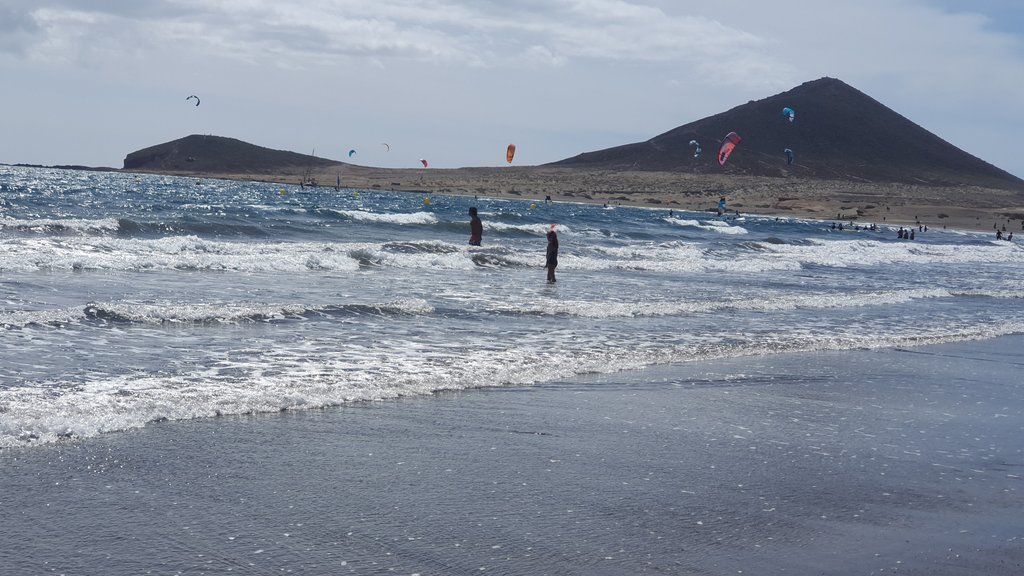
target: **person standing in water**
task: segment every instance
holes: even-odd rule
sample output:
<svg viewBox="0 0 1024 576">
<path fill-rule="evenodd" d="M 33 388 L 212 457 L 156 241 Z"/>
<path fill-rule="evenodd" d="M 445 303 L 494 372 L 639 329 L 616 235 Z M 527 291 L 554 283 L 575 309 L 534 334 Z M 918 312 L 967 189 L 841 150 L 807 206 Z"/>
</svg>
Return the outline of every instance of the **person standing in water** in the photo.
<svg viewBox="0 0 1024 576">
<path fill-rule="evenodd" d="M 547 234 L 546 264 L 547 272 L 547 283 L 556 283 L 555 274 L 555 269 L 557 266 L 557 258 L 559 245 L 554 223 L 552 224 Z"/>
<path fill-rule="evenodd" d="M 477 209 L 476 207 L 469 207 L 469 215 L 471 216 L 471 220 L 470 224 L 471 232 L 469 244 L 473 246 L 481 246 L 483 229 L 481 220 L 478 216 Z"/>
</svg>

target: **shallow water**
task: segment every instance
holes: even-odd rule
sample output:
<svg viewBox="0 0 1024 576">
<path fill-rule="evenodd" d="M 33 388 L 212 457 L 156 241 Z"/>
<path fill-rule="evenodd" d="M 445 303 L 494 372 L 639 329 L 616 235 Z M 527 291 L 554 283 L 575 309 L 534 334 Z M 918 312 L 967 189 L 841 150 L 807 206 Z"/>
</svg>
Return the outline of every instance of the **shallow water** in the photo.
<svg viewBox="0 0 1024 576">
<path fill-rule="evenodd" d="M 884 222 L 879 232 L 837 232 L 822 222 L 743 215 L 739 218 L 651 209 L 438 196 L 365 190 L 303 189 L 266 184 L 0 166 L 0 447 L 29 446 L 137 428 L 156 421 L 311 408 L 469 388 L 543 383 L 580 375 L 707 359 L 962 341 L 1024 333 L 1023 248 L 990 235 L 932 229 L 904 242 Z M 556 222 L 561 244 L 557 284 L 544 283 L 544 233 Z M 477 205 L 484 223 L 484 246 L 468 247 L 468 209 Z"/>
<path fill-rule="evenodd" d="M 312 411 L 166 422 L 88 440 L 0 450 L 0 500 L 5 530 L 0 531 L 0 574 L 467 574 L 608 576 L 630 574 L 768 574 L 958 576 L 1013 576 L 1024 564 L 1022 509 L 1024 386 L 1006 380 L 1024 368 L 1024 337 L 1014 336 L 980 342 L 893 349 L 776 354 L 704 361 L 611 374 L 596 374 L 534 386 L 461 391 Z"/>
</svg>

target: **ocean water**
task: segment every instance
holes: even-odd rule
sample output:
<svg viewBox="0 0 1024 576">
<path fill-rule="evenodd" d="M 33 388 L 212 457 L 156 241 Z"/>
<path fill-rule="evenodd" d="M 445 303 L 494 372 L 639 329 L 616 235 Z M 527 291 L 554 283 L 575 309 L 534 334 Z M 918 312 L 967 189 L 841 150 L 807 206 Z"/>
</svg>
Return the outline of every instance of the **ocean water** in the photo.
<svg viewBox="0 0 1024 576">
<path fill-rule="evenodd" d="M 977 340 L 1024 332 L 1024 248 L 988 234 L 932 228 L 912 240 L 897 240 L 895 227 L 879 222 L 879 231 L 835 231 L 825 222 L 744 214 L 737 217 L 653 209 L 434 195 L 358 190 L 0 166 L 0 448 L 43 445 L 133 429 L 158 421 L 311 409 L 460 389 L 544 383 L 583 374 L 598 374 L 699 360 L 804 351 L 864 349 Z M 545 232 L 553 222 L 561 239 L 557 284 L 545 283 Z M 468 207 L 477 205 L 484 223 L 483 246 L 469 247 Z"/>
</svg>

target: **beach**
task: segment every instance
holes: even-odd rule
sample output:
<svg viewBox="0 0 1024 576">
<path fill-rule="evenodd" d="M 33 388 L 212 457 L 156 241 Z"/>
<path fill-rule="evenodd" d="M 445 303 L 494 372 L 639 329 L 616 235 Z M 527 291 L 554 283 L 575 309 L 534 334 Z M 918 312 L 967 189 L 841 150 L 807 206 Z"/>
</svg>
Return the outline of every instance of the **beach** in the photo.
<svg viewBox="0 0 1024 576">
<path fill-rule="evenodd" d="M 3 523 L 0 574 L 500 574 L 513 575 L 738 574 L 992 576 L 1020 574 L 1024 568 L 1021 427 L 1024 393 L 1016 378 L 1024 364 L 1024 336 L 952 344 L 718 359 L 604 375 L 583 376 L 531 386 L 451 392 L 308 411 L 158 423 L 128 432 L 37 448 L 0 451 Z"/>
<path fill-rule="evenodd" d="M 698 174 L 675 172 L 582 169 L 539 166 L 521 166 L 439 169 L 391 169 L 341 164 L 333 168 L 319 169 L 307 174 L 296 170 L 270 174 L 204 173 L 172 171 L 166 173 L 244 181 L 252 180 L 298 186 L 305 176 L 328 188 L 340 180 L 344 188 L 401 191 L 425 194 L 487 197 L 541 201 L 550 196 L 553 201 L 635 206 L 702 212 L 715 211 L 720 198 L 726 198 L 731 212 L 865 224 L 917 226 L 994 232 L 1004 227 L 1019 234 L 1024 228 L 1024 196 L 1018 191 L 976 187 L 948 187 L 881 182 L 820 180 L 797 177 L 759 177 L 736 174 Z"/>
<path fill-rule="evenodd" d="M 580 574 L 824 574 L 1008 575 L 1021 573 L 1022 390 L 1017 383 L 1024 347 L 1020 245 L 983 232 L 923 227 L 913 240 L 897 236 L 897 224 L 839 229 L 826 220 L 533 199 L 286 185 L 248 181 L 0 166 L 0 511 L 0 574 Z M 559 241 L 557 283 L 546 283 L 546 237 L 553 224 Z M 476 208 L 483 225 L 481 246 L 470 245 L 469 208 Z"/>
<path fill-rule="evenodd" d="M 186 1 L 0 2 L 0 59 L 9 81 L 0 149 L 0 576 L 1024 576 L 1024 159 L 1013 152 L 1024 117 L 1024 1 L 913 0 L 782 4 L 618 0 L 539 2 Z"/>
</svg>

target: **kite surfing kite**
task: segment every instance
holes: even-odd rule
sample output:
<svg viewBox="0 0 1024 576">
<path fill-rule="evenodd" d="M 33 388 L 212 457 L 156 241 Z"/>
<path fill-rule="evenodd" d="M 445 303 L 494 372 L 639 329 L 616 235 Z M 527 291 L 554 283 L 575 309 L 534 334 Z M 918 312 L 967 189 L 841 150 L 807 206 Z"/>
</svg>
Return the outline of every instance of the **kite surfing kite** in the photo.
<svg viewBox="0 0 1024 576">
<path fill-rule="evenodd" d="M 701 148 L 699 143 L 695 140 L 691 140 L 689 143 L 690 146 L 695 146 L 693 157 L 698 157 L 701 153 Z"/>
<path fill-rule="evenodd" d="M 350 158 L 356 154 L 357 153 L 355 149 L 350 149 L 348 152 L 348 157 L 350 157 Z"/>
<path fill-rule="evenodd" d="M 509 144 L 507 148 L 506 157 L 507 163 L 512 164 L 513 160 L 515 154 L 516 148 L 515 144 Z"/>
<path fill-rule="evenodd" d="M 381 143 L 381 145 L 385 147 L 388 152 L 390 151 L 390 146 L 386 143 Z"/>
<path fill-rule="evenodd" d="M 426 159 L 422 159 L 422 157 L 419 161 L 421 162 L 424 168 L 426 168 L 428 167 L 428 163 Z"/>
<path fill-rule="evenodd" d="M 789 122 L 793 122 L 795 118 L 795 112 L 792 108 L 788 107 L 784 107 L 782 111 L 783 116 L 788 118 Z"/>
<path fill-rule="evenodd" d="M 186 102 L 187 101 L 191 99 L 195 99 L 195 106 L 199 106 L 200 104 L 200 99 L 195 95 L 191 95 L 186 98 Z"/>
<path fill-rule="evenodd" d="M 785 154 L 787 159 L 787 165 L 792 165 L 794 161 L 794 155 L 793 151 L 789 148 L 787 148 L 783 150 Z"/>
<path fill-rule="evenodd" d="M 724 166 L 736 145 L 740 144 L 741 138 L 735 132 L 731 132 L 726 135 L 719 152 L 718 159 L 720 165 Z"/>
</svg>

